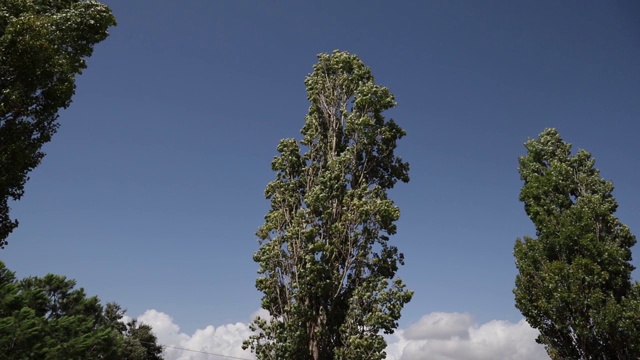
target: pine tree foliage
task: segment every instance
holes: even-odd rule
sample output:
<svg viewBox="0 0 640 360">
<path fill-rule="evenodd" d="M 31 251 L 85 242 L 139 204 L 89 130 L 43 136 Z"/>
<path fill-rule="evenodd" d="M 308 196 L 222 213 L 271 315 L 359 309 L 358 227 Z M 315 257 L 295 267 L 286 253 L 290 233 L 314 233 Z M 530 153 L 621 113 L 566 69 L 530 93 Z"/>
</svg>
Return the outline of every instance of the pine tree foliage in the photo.
<svg viewBox="0 0 640 360">
<path fill-rule="evenodd" d="M 93 359 L 116 360 L 162 360 L 162 347 L 157 344 L 157 339 L 148 325 L 138 323 L 134 321 L 123 322 L 124 312 L 116 303 L 109 303 L 103 307 L 97 297 L 88 297 L 82 288 L 75 288 L 76 282 L 59 275 L 49 274 L 43 277 L 30 277 L 19 280 L 0 260 L 0 359 L 13 360 L 78 360 Z"/>
</svg>

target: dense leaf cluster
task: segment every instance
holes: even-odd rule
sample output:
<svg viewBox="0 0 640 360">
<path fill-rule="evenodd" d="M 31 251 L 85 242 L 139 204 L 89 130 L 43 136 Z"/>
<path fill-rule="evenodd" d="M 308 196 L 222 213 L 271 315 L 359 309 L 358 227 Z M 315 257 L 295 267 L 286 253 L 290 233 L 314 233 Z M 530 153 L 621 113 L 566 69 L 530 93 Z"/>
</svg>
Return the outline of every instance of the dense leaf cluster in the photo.
<svg viewBox="0 0 640 360">
<path fill-rule="evenodd" d="M 519 171 L 524 184 L 519 197 L 536 228 L 537 239 L 529 237 L 517 241 L 515 247 L 516 266 L 519 270 L 515 290 L 516 304 L 531 325 L 541 331 L 537 341 L 545 345 L 550 356 L 554 359 L 572 360 L 601 359 L 640 359 L 640 285 L 631 282 L 631 247 L 637 242 L 633 234 L 614 214 L 618 205 L 612 195 L 613 185 L 600 177 L 594 160 L 588 152 L 581 150 L 572 156 L 571 145 L 563 141 L 556 129 L 546 129 L 537 139 L 529 140 L 525 145 L 529 154 L 520 158 Z"/>
<path fill-rule="evenodd" d="M 110 303 L 103 307 L 97 297 L 88 297 L 82 288 L 75 289 L 75 281 L 69 280 L 62 276 L 49 274 L 43 277 L 31 277 L 20 280 L 0 262 L 0 358 L 8 360 L 83 360 L 87 359 L 138 360 L 161 360 L 162 347 L 157 344 L 157 340 L 148 325 L 138 323 L 134 320 L 123 322 L 124 311 L 116 304 Z"/>
<path fill-rule="evenodd" d="M 305 81 L 310 107 L 302 132 L 303 138 L 299 143 L 293 139 L 282 139 L 277 149 L 280 154 L 271 162 L 277 178 L 266 186 L 265 194 L 272 204 L 258 233 L 262 245 L 253 258 L 260 266 L 256 287 L 264 293 L 261 304 L 271 315 L 270 319 L 256 319 L 252 327 L 258 332 L 245 343 L 262 359 L 383 359 L 386 344 L 381 333 L 393 333 L 402 308 L 413 295 L 395 275 L 404 258 L 396 247 L 389 244 L 389 236 L 396 233 L 395 221 L 399 218 L 399 210 L 386 195 L 398 180 L 408 182 L 408 165 L 395 155 L 396 141 L 406 134 L 393 120 L 386 120 L 382 113 L 395 106 L 394 97 L 387 88 L 375 84 L 370 70 L 354 55 L 336 50 L 331 54 L 320 54 L 317 63 Z"/>
<path fill-rule="evenodd" d="M 115 19 L 108 7 L 95 1 L 71 0 L 1 0 L 0 5 L 0 248 L 4 246 L 8 236 L 19 223 L 9 217 L 9 200 L 20 200 L 30 171 L 37 167 L 44 155 L 40 148 L 51 139 L 58 127 L 58 110 L 69 106 L 75 90 L 75 78 L 86 66 L 85 59 L 91 55 L 94 46 L 108 36 L 108 28 L 115 25 Z"/>
</svg>

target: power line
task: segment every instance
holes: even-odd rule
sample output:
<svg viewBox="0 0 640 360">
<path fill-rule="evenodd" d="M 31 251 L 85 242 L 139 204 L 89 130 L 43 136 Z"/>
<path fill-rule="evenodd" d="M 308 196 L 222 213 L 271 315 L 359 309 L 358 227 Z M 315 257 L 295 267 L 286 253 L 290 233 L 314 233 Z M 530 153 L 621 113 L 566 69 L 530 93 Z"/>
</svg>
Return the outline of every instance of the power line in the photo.
<svg viewBox="0 0 640 360">
<path fill-rule="evenodd" d="M 242 360 L 251 360 L 251 359 L 232 356 L 214 353 L 184 348 L 175 346 L 159 344 L 161 346 L 165 348 L 170 348 L 178 350 L 186 351 L 191 352 L 198 353 L 215 356 L 229 359 Z M 150 344 L 152 343 L 146 342 Z"/>
</svg>

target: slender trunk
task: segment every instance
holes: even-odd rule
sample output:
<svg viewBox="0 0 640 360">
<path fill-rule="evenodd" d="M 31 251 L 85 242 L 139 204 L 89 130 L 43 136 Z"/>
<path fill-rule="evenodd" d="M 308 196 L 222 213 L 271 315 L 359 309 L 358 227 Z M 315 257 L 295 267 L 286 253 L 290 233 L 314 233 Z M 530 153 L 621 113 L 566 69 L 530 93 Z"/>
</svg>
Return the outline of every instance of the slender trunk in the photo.
<svg viewBox="0 0 640 360">
<path fill-rule="evenodd" d="M 317 320 L 310 324 L 309 329 L 309 351 L 311 356 L 313 360 L 320 360 L 320 343 L 317 337 L 317 329 L 319 329 L 320 324 L 317 323 L 319 319 L 315 319 Z"/>
<path fill-rule="evenodd" d="M 325 332 L 323 329 L 325 329 L 327 320 L 326 315 L 321 309 L 317 309 L 317 314 L 314 320 L 308 325 L 309 347 L 309 352 L 313 360 L 328 360 L 329 358 L 327 352 L 324 336 Z"/>
</svg>

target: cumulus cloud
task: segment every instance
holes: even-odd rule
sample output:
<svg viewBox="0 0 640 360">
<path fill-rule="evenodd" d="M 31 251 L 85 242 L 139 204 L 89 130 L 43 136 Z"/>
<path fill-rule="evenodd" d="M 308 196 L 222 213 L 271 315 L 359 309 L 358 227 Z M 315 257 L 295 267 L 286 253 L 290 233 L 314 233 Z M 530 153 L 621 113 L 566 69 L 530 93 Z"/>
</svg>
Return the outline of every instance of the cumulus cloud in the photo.
<svg viewBox="0 0 640 360">
<path fill-rule="evenodd" d="M 399 330 L 396 335 L 388 339 L 389 346 L 387 350 L 388 359 L 393 360 L 491 360 L 495 359 L 514 360 L 550 360 L 543 347 L 534 341 L 538 333 L 524 320 L 514 323 L 506 321 L 494 320 L 480 325 L 474 324 L 471 314 L 449 313 L 432 313 L 426 315 L 417 322 L 408 327 L 405 331 Z"/>
<path fill-rule="evenodd" d="M 449 313 L 435 312 L 424 316 L 417 322 L 411 325 L 403 334 L 406 339 L 416 340 L 427 339 L 438 339 L 442 340 L 449 339 L 454 337 L 467 338 L 469 333 L 468 330 L 474 323 L 473 318 L 470 314 L 458 313 Z"/>
<path fill-rule="evenodd" d="M 209 355 L 213 354 L 230 356 L 245 359 L 252 359 L 256 358 L 248 351 L 242 350 L 242 343 L 251 333 L 247 324 L 242 323 L 228 324 L 216 327 L 210 325 L 203 329 L 198 329 L 191 335 L 181 332 L 179 327 L 168 314 L 154 310 L 148 310 L 137 319 L 151 326 L 158 339 L 158 343 L 166 346 L 164 354 L 165 360 L 210 360 L 214 358 L 222 358 Z"/>
<path fill-rule="evenodd" d="M 387 360 L 492 360 L 496 359 L 513 360 L 550 360 L 543 347 L 535 342 L 537 331 L 531 328 L 525 320 L 514 323 L 505 321 L 495 320 L 482 324 L 476 324 L 470 314 L 434 312 L 424 316 L 418 321 L 405 329 L 400 329 L 394 334 L 387 337 Z M 152 326 L 160 344 L 167 345 L 164 356 L 166 360 L 209 360 L 218 358 L 204 353 L 209 353 L 230 356 L 243 359 L 256 359 L 249 351 L 242 351 L 241 344 L 251 333 L 247 323 L 228 324 L 216 327 L 212 326 L 197 330 L 191 335 L 181 332 L 179 327 L 169 315 L 155 310 L 148 310 L 137 319 Z M 268 313 L 262 309 L 253 314 L 268 318 Z M 190 349 L 198 352 L 185 351 L 180 349 Z"/>
</svg>

